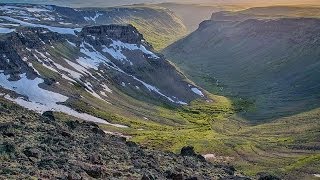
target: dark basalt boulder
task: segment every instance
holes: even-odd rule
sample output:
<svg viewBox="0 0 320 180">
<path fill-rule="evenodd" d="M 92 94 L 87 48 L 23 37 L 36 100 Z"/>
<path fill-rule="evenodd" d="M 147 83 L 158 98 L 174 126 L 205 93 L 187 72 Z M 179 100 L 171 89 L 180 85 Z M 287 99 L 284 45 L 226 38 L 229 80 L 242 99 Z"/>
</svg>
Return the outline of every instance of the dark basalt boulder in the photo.
<svg viewBox="0 0 320 180">
<path fill-rule="evenodd" d="M 198 154 L 195 153 L 194 148 L 195 147 L 189 146 L 185 147 L 184 146 L 181 150 L 181 151 L 180 155 L 185 156 L 192 156 L 197 158 L 202 161 L 206 161 L 204 157 L 202 155 Z"/>
<path fill-rule="evenodd" d="M 258 176 L 258 180 L 282 180 L 280 178 L 270 174 L 266 173 L 259 173 L 257 174 Z"/>
<path fill-rule="evenodd" d="M 0 144 L 0 154 L 5 153 L 9 153 L 7 154 L 15 152 L 16 146 L 15 148 L 14 144 L 7 142 L 3 142 L 5 143 Z"/>
<path fill-rule="evenodd" d="M 38 157 L 41 155 L 41 151 L 39 149 L 33 148 L 27 148 L 22 152 L 28 157 L 40 158 Z"/>
<path fill-rule="evenodd" d="M 181 149 L 181 153 L 179 153 L 183 156 L 196 156 L 197 155 L 194 151 L 194 147 L 190 146 L 186 146 L 188 147 L 184 147 Z"/>
<path fill-rule="evenodd" d="M 52 111 L 47 111 L 43 113 L 42 116 L 49 119 L 49 120 L 54 121 L 55 121 L 55 119 L 54 115 Z"/>
</svg>

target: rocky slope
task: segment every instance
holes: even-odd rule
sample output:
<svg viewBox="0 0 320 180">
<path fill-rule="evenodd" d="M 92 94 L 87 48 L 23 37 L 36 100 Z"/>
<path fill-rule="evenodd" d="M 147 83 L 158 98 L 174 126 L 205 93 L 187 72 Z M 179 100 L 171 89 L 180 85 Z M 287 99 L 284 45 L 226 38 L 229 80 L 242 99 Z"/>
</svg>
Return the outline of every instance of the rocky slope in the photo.
<svg viewBox="0 0 320 180">
<path fill-rule="evenodd" d="M 202 23 L 197 31 L 166 49 L 165 54 L 174 62 L 193 80 L 212 92 L 218 93 L 234 97 L 241 97 L 246 99 L 253 104 L 251 110 L 243 115 L 254 120 L 261 120 L 270 119 L 297 113 L 314 108 L 319 107 L 319 69 L 319 63 L 320 51 L 319 47 L 320 20 L 304 18 L 296 19 L 288 19 L 262 20 L 252 19 L 241 21 L 225 20 L 221 21 L 213 19 Z"/>
<path fill-rule="evenodd" d="M 58 28 L 57 32 L 48 31 L 48 28 L 37 27 L 16 29 L 15 32 L 4 34 L 1 38 L 0 44 L 1 54 L 1 80 L 0 85 L 4 88 L 26 97 L 28 101 L 20 99 L 15 96 L 14 101 L 31 109 L 41 111 L 53 109 L 78 116 L 81 116 L 70 109 L 66 109 L 60 103 L 68 104 L 78 100 L 94 98 L 104 103 L 116 103 L 115 97 L 122 98 L 117 92 L 122 92 L 141 101 L 157 104 L 165 103 L 175 105 L 184 105 L 192 100 L 203 96 L 200 90 L 188 83 L 180 73 L 164 59 L 162 55 L 153 53 L 150 45 L 146 43 L 142 36 L 133 26 L 109 25 L 103 26 L 85 27 L 80 31 L 69 34 L 62 34 Z M 30 88 L 25 88 L 27 83 Z"/>
<path fill-rule="evenodd" d="M 155 53 L 152 47 L 144 38 L 133 25 L 105 25 L 87 26 L 86 23 L 98 21 L 99 13 L 94 12 L 97 17 L 93 19 L 85 17 L 91 17 L 93 10 L 78 10 L 53 6 L 33 6 L 29 5 L 17 6 L 4 5 L 0 7 L 4 16 L 0 16 L 2 29 L 0 29 L 0 84 L 2 93 L 6 98 L 32 110 L 41 112 L 51 110 L 63 112 L 76 117 L 110 125 L 112 125 L 102 119 L 109 119 L 115 111 L 128 117 L 133 115 L 143 119 L 145 113 L 136 111 L 137 108 L 149 102 L 148 109 L 152 105 L 167 105 L 175 107 L 185 105 L 198 98 L 204 98 L 204 93 L 191 83 L 168 62 L 161 54 Z M 118 127 L 125 127 L 118 124 L 112 124 Z M 111 9 L 110 16 L 115 13 Z"/>
<path fill-rule="evenodd" d="M 92 123 L 76 121 L 72 118 L 61 119 L 57 119 L 52 112 L 45 112 L 42 116 L 12 104 L 0 98 L 0 135 L 1 139 L 0 146 L 0 179 L 27 179 L 31 178 L 52 179 L 163 179 L 248 179 L 248 178 L 237 176 L 234 168 L 229 166 L 214 164 L 206 162 L 202 156 L 195 154 L 191 147 L 182 148 L 180 155 L 148 149 L 139 146 L 122 138 L 106 134 L 96 125 Z"/>
</svg>

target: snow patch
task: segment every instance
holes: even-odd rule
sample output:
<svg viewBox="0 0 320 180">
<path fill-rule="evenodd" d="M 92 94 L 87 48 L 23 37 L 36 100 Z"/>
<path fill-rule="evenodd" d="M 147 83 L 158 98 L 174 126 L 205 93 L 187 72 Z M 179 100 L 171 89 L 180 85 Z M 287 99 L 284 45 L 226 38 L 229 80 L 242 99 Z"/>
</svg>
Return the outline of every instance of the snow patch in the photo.
<svg viewBox="0 0 320 180">
<path fill-rule="evenodd" d="M 94 22 L 96 22 L 96 19 L 104 14 L 99 13 L 95 13 L 97 14 L 93 17 L 85 17 L 83 18 L 87 21 L 91 21 L 90 20 Z"/>
<path fill-rule="evenodd" d="M 79 73 L 64 67 L 62 65 L 55 63 L 53 63 L 58 69 L 68 73 L 70 76 L 76 79 L 80 80 L 80 79 L 82 75 L 82 74 Z"/>
<path fill-rule="evenodd" d="M 76 44 L 71 42 L 68 40 L 67 41 L 71 46 L 76 47 Z"/>
<path fill-rule="evenodd" d="M 95 50 L 93 46 L 85 42 L 80 45 L 80 52 L 87 56 L 88 57 L 81 57 L 77 59 L 77 62 L 83 66 L 87 68 L 91 68 L 97 70 L 98 70 L 98 66 L 102 63 L 110 62 L 109 60 L 100 53 Z M 86 47 L 90 47 L 92 51 L 91 51 Z"/>
<path fill-rule="evenodd" d="M 93 78 L 93 75 L 84 67 L 71 61 L 67 59 L 64 59 L 68 64 L 69 65 L 79 72 L 83 73 L 81 74 L 86 74 L 92 76 Z"/>
<path fill-rule="evenodd" d="M 3 88 L 14 91 L 19 94 L 27 96 L 30 101 L 36 102 L 45 105 L 52 106 L 52 105 L 57 103 L 58 102 L 64 102 L 69 98 L 65 96 L 60 94 L 45 90 L 40 88 L 38 85 L 44 82 L 44 80 L 39 78 L 34 78 L 36 79 L 32 80 L 27 79 L 26 74 L 22 74 L 20 77 L 21 79 L 17 81 L 10 81 L 7 79 L 11 76 L 7 76 L 3 74 L 0 74 L 0 84 Z"/>
<path fill-rule="evenodd" d="M 49 10 L 47 9 L 33 8 L 26 8 L 27 11 L 32 12 L 49 12 Z"/>
<path fill-rule="evenodd" d="M 0 33 L 5 34 L 10 33 L 15 31 L 15 29 L 5 28 L 4 27 L 0 27 Z"/>
<path fill-rule="evenodd" d="M 70 81 L 74 83 L 77 83 L 77 81 L 75 81 L 75 80 L 70 78 L 64 74 L 62 74 L 62 78 L 68 81 Z"/>
<path fill-rule="evenodd" d="M 132 62 L 127 59 L 125 55 L 122 54 L 121 49 L 117 48 L 108 48 L 104 45 L 101 47 L 103 47 L 102 51 L 111 55 L 114 59 L 122 61 L 128 61 L 132 66 Z"/>
<path fill-rule="evenodd" d="M 12 10 L 16 10 L 14 11 L 20 10 L 24 10 L 25 12 L 25 10 L 29 12 L 49 12 L 50 10 L 38 7 L 22 7 L 12 6 L 6 5 L 4 6 L 0 6 L 0 10 L 5 11 L 11 11 L 12 13 Z"/>
<path fill-rule="evenodd" d="M 35 69 L 32 63 L 28 62 L 28 66 L 33 69 L 33 70 L 37 75 L 41 75 L 40 74 L 37 70 L 38 69 Z"/>
<path fill-rule="evenodd" d="M 103 84 L 101 86 L 103 87 L 106 92 L 112 93 L 112 91 L 107 85 Z"/>
<path fill-rule="evenodd" d="M 204 94 L 197 88 L 191 88 L 192 91 L 196 94 L 202 97 L 204 97 Z"/>
<path fill-rule="evenodd" d="M 89 82 L 85 82 L 85 85 L 87 89 L 85 90 L 93 96 L 99 99 L 103 100 L 105 99 L 102 99 L 100 95 L 99 95 L 92 89 L 93 87 L 91 83 Z"/>
<path fill-rule="evenodd" d="M 104 131 L 106 134 L 110 134 L 116 136 L 126 138 L 127 140 L 132 138 L 132 136 L 127 136 L 123 134 L 118 132 Z"/>
<path fill-rule="evenodd" d="M 60 22 L 58 22 L 59 24 L 64 25 L 72 25 L 72 23 Z"/>
<path fill-rule="evenodd" d="M 134 44 L 124 43 L 118 40 L 117 41 L 113 40 L 112 39 L 112 44 L 109 45 L 109 48 L 103 48 L 105 49 L 103 50 L 108 51 L 114 54 L 116 56 L 114 57 L 119 57 L 123 60 L 124 59 L 128 59 L 122 54 L 122 50 L 126 49 L 129 50 L 133 51 L 138 50 L 142 52 L 147 55 L 149 55 L 151 58 L 158 59 L 160 58 L 152 52 L 146 49 L 146 47 L 140 44 L 141 45 Z M 113 48 L 113 50 L 111 49 L 110 48 Z"/>
<path fill-rule="evenodd" d="M 102 119 L 84 113 L 80 113 L 70 108 L 63 105 L 57 104 L 58 103 L 64 102 L 68 100 L 68 97 L 65 96 L 58 93 L 53 92 L 40 88 L 39 85 L 45 81 L 39 78 L 32 80 L 27 79 L 26 74 L 20 75 L 21 80 L 15 81 L 9 81 L 8 78 L 10 77 L 0 73 L 0 86 L 4 88 L 15 92 L 21 95 L 28 97 L 28 101 L 20 97 L 15 99 L 10 97 L 9 95 L 6 95 L 5 98 L 18 104 L 26 108 L 37 112 L 42 113 L 46 111 L 55 111 L 62 112 L 67 114 L 81 119 L 104 124 L 110 125 L 121 128 L 128 128 L 127 126 L 116 124 L 112 124 Z"/>
<path fill-rule="evenodd" d="M 44 25 L 39 24 L 35 24 L 27 22 L 22 21 L 17 19 L 6 16 L 0 16 L 1 19 L 3 19 L 20 24 L 21 26 L 32 27 L 36 27 L 45 28 L 53 32 L 55 32 L 61 34 L 67 34 L 76 35 L 75 32 L 80 32 L 81 30 L 81 28 L 70 28 L 56 27 Z"/>
</svg>

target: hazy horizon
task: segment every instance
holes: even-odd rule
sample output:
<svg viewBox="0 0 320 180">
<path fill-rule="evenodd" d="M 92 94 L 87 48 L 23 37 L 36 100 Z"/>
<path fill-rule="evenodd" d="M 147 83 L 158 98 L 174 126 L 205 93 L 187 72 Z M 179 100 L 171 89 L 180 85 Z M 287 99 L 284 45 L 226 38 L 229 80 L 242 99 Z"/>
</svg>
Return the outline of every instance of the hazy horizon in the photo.
<svg viewBox="0 0 320 180">
<path fill-rule="evenodd" d="M 210 0 L 200 0 L 196 2 L 189 0 L 119 0 L 115 2 L 100 0 L 85 1 L 81 0 L 71 0 L 67 1 L 63 0 L 0 0 L 0 3 L 21 3 L 42 4 L 46 4 L 63 6 L 78 7 L 107 7 L 125 5 L 139 4 L 144 3 L 148 3 L 152 4 L 170 2 L 177 3 L 181 3 L 204 4 L 208 5 L 227 4 L 244 4 L 252 6 L 259 6 L 282 5 L 320 5 L 320 1 L 316 0 L 290 0 L 292 1 L 286 0 L 271 0 L 267 1 L 263 0 L 214 0 L 216 1 Z"/>
</svg>

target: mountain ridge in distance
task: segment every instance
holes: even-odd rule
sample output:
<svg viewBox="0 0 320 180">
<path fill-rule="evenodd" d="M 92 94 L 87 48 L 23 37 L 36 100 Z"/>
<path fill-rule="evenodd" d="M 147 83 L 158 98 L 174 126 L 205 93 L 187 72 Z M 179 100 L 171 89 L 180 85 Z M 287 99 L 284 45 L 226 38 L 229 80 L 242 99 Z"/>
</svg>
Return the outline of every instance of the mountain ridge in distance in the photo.
<svg viewBox="0 0 320 180">
<path fill-rule="evenodd" d="M 71 0 L 67 2 L 60 0 L 28 0 L 27 3 L 32 4 L 50 4 L 62 6 L 79 7 L 108 7 L 126 5 L 140 4 L 144 3 L 155 4 L 167 2 L 185 4 L 195 4 L 194 1 L 190 0 L 135 0 L 134 2 L 127 0 L 120 0 L 116 2 L 112 1 L 106 2 L 102 0 L 96 0 L 90 3 L 88 2 L 84 2 L 81 0 Z M 306 0 L 302 2 L 299 0 L 290 0 L 292 1 L 284 0 L 273 0 L 268 2 L 261 0 L 226 0 L 221 0 L 212 2 L 211 0 L 199 0 L 196 4 L 213 5 L 229 5 L 227 4 L 240 5 L 258 6 L 273 5 L 320 5 L 320 3 L 316 0 Z M 26 3 L 26 0 L 4 0 L 3 3 Z"/>
</svg>

